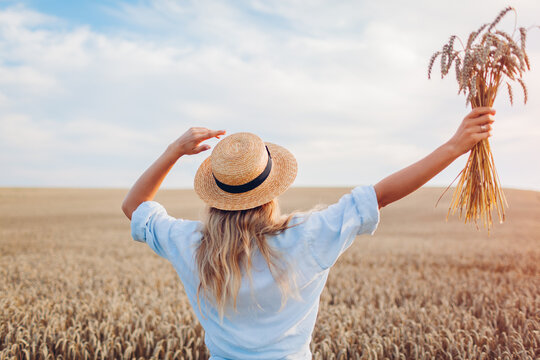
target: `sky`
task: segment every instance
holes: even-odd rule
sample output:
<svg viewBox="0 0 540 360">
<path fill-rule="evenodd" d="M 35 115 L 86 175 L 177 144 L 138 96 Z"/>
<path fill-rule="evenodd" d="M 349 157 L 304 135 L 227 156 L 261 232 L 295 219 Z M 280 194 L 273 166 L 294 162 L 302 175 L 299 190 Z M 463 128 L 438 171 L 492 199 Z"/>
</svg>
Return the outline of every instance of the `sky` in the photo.
<svg viewBox="0 0 540 360">
<path fill-rule="evenodd" d="M 390 1 L 270 1 L 257 0 L 235 1 L 104 1 L 0 0 L 0 186 L 30 187 L 128 187 L 171 143 L 192 125 L 225 130 L 229 133 L 251 131 L 266 141 L 286 146 L 296 156 L 299 168 L 295 186 L 350 186 L 373 183 L 425 156 L 452 137 L 464 116 L 469 112 L 452 73 L 442 80 L 436 63 L 433 79 L 427 80 L 428 59 L 454 34 L 464 38 L 483 23 L 492 21 L 501 9 L 510 4 L 516 7 L 518 26 L 540 25 L 540 3 L 536 0 L 507 1 L 491 0 L 455 0 L 451 4 L 432 0 Z M 524 106 L 517 86 L 515 106 L 510 106 L 507 94 L 501 91 L 494 106 L 497 110 L 491 145 L 499 176 L 504 187 L 540 190 L 540 69 L 540 28 L 529 31 L 527 46 L 532 70 L 523 75 L 529 91 L 529 102 Z M 191 188 L 197 167 L 211 152 L 181 158 L 163 185 L 170 188 Z M 448 186 L 466 163 L 466 156 L 461 157 L 427 184 L 435 186 Z M 512 32 L 516 20 L 513 14 L 502 20 L 499 28 Z"/>
</svg>

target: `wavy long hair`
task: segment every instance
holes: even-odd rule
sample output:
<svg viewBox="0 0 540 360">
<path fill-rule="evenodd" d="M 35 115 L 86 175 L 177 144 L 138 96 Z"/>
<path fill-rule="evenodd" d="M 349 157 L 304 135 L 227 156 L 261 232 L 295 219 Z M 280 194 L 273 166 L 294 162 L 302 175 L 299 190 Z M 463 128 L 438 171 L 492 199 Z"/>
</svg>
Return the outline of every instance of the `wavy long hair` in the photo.
<svg viewBox="0 0 540 360">
<path fill-rule="evenodd" d="M 278 234 L 290 227 L 293 214 L 281 216 L 278 203 L 275 199 L 267 203 L 252 209 L 233 211 L 220 210 L 212 207 L 208 208 L 203 224 L 202 237 L 195 253 L 200 283 L 197 292 L 197 300 L 200 311 L 200 297 L 201 291 L 207 300 L 215 303 L 221 318 L 223 318 L 226 306 L 232 304 L 236 311 L 237 297 L 242 281 L 243 274 L 247 275 L 251 281 L 252 258 L 255 251 L 259 251 L 264 258 L 271 272 L 281 291 L 282 307 L 286 302 L 288 295 L 296 295 L 296 287 L 294 274 L 288 274 L 289 265 L 277 251 L 270 247 L 265 236 Z"/>
</svg>

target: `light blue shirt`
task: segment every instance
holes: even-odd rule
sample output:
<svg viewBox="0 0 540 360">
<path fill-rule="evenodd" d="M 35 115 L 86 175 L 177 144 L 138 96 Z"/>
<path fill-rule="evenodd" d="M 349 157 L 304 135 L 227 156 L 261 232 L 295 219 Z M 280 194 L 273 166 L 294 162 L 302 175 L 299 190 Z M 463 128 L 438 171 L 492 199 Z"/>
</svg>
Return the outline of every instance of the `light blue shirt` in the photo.
<svg viewBox="0 0 540 360">
<path fill-rule="evenodd" d="M 296 274 L 296 281 L 301 299 L 289 298 L 281 310 L 281 293 L 269 270 L 263 257 L 257 252 L 253 253 L 252 289 L 248 278 L 244 276 L 237 300 L 237 311 L 228 308 L 222 322 L 217 311 L 201 294 L 201 313 L 198 308 L 196 295 L 199 282 L 194 254 L 201 237 L 202 222 L 178 219 L 169 216 L 164 208 L 156 202 L 148 201 L 141 204 L 132 215 L 131 229 L 133 238 L 138 241 L 145 242 L 159 255 L 170 261 L 179 275 L 194 311 L 205 331 L 205 342 L 214 360 L 229 359 L 312 359 L 309 346 L 317 315 L 321 293 L 327 280 L 329 270 L 343 252 L 350 246 L 357 235 L 365 233 L 373 234 L 379 222 L 379 211 L 374 186 L 361 186 L 354 189 L 328 208 L 305 215 L 295 215 L 290 224 L 299 224 L 275 236 L 267 236 L 268 243 L 280 252 L 293 268 Z"/>
</svg>

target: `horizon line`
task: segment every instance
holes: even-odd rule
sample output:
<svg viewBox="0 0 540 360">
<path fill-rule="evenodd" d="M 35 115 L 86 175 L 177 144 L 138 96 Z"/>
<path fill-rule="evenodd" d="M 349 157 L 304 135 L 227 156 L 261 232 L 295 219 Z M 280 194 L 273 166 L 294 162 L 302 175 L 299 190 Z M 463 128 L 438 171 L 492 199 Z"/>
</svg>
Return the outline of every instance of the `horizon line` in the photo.
<svg viewBox="0 0 540 360">
<path fill-rule="evenodd" d="M 96 190 L 122 190 L 129 191 L 130 187 L 120 187 L 108 186 L 105 187 L 79 186 L 8 186 L 0 185 L 0 190 L 14 190 L 18 189 L 25 190 Z M 361 184 L 359 185 L 299 185 L 297 186 L 293 185 L 288 188 L 290 189 L 351 189 L 360 186 L 374 185 L 372 184 Z M 502 187 L 503 190 L 512 190 L 527 191 L 540 192 L 540 189 L 510 186 L 508 187 Z M 166 186 L 159 189 L 160 190 L 169 190 L 194 191 L 194 187 L 172 187 Z M 418 188 L 449 189 L 447 190 L 455 189 L 455 186 L 429 185 L 425 185 Z"/>
</svg>

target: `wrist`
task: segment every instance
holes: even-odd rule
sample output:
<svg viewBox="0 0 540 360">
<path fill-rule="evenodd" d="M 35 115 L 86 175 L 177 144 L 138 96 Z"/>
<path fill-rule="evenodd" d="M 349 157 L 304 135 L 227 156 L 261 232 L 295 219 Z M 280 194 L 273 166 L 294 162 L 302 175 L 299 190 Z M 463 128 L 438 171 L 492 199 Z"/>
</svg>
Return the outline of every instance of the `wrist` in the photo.
<svg viewBox="0 0 540 360">
<path fill-rule="evenodd" d="M 454 160 L 458 158 L 458 157 L 462 155 L 462 153 L 456 145 L 455 143 L 454 143 L 450 140 L 442 145 L 441 148 L 447 153 L 448 153 L 452 160 Z"/>
<path fill-rule="evenodd" d="M 165 153 L 174 157 L 177 159 L 186 154 L 184 150 L 177 142 L 173 142 L 166 148 Z"/>
</svg>

